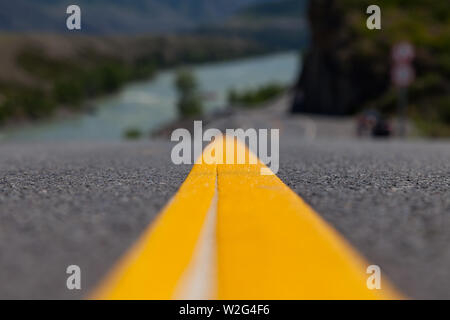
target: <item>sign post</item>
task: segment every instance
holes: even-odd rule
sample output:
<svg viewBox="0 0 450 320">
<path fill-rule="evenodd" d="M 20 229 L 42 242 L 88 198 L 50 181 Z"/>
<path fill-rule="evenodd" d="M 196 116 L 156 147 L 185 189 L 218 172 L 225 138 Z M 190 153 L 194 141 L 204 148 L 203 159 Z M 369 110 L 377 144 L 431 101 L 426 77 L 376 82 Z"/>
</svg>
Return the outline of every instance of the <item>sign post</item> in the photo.
<svg viewBox="0 0 450 320">
<path fill-rule="evenodd" d="M 408 100 L 408 88 L 415 79 L 415 71 L 412 65 L 412 62 L 415 57 L 415 51 L 413 46 L 407 42 L 402 42 L 397 44 L 393 47 L 392 54 L 393 65 L 392 72 L 392 82 L 397 89 L 398 99 L 398 127 L 397 131 L 399 136 L 405 136 L 406 130 L 406 123 Z"/>
</svg>

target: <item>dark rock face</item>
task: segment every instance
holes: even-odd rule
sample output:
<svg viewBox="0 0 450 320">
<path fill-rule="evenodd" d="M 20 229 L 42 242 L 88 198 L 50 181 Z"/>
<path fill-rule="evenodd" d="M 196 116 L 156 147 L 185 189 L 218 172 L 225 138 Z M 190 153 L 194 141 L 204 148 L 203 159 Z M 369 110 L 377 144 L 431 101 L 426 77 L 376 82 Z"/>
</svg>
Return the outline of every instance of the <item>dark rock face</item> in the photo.
<svg viewBox="0 0 450 320">
<path fill-rule="evenodd" d="M 374 61 L 363 61 L 355 54 L 353 34 L 347 25 L 345 13 L 338 0 L 311 0 L 308 13 L 311 32 L 311 42 L 309 51 L 305 54 L 303 70 L 295 87 L 295 95 L 292 108 L 292 113 L 309 113 L 335 115 L 343 115 L 350 114 L 359 109 L 363 101 L 379 93 L 388 82 L 388 71 L 385 67 L 379 76 L 373 72 Z"/>
<path fill-rule="evenodd" d="M 339 94 L 339 84 L 336 80 L 339 76 L 340 72 L 339 63 L 334 53 L 338 44 L 336 35 L 341 24 L 336 4 L 334 0 L 315 0 L 310 3 L 308 15 L 311 29 L 311 50 L 305 55 L 303 71 L 296 86 L 296 93 L 293 106 L 293 112 L 299 112 L 329 114 L 338 114 L 343 112 L 342 104 L 337 98 Z"/>
</svg>

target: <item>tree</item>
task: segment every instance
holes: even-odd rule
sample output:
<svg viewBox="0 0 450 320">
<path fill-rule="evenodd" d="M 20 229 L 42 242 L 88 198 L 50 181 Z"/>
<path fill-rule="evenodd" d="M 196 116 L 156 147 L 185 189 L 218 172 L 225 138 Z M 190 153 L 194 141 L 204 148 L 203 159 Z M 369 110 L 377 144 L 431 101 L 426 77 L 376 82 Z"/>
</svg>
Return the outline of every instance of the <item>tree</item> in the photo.
<svg viewBox="0 0 450 320">
<path fill-rule="evenodd" d="M 182 117 L 193 116 L 201 115 L 203 110 L 202 103 L 200 96 L 198 92 L 198 86 L 197 81 L 194 75 L 191 70 L 187 69 L 180 69 L 177 73 L 175 83 L 178 93 L 179 97 L 178 104 L 177 104 L 179 112 Z"/>
</svg>

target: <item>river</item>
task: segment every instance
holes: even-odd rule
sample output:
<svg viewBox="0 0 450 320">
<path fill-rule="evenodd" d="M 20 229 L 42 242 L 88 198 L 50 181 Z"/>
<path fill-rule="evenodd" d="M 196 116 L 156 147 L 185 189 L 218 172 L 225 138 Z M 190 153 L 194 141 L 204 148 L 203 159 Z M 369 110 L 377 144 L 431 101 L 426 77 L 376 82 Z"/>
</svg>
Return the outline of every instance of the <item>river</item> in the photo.
<svg viewBox="0 0 450 320">
<path fill-rule="evenodd" d="M 76 115 L 63 119 L 59 119 L 22 126 L 1 132 L 0 137 L 2 141 L 34 141 L 107 140 L 111 141 L 123 139 L 124 132 L 131 128 L 149 132 L 177 118 L 176 104 L 177 96 L 174 86 L 175 69 L 161 72 L 151 80 L 130 84 L 126 86 L 114 95 L 97 99 L 92 102 L 94 112 Z M 233 88 L 240 90 L 275 82 L 288 85 L 292 83 L 297 75 L 300 67 L 300 60 L 298 52 L 285 52 L 265 56 L 240 59 L 229 62 L 211 63 L 190 66 L 195 74 L 202 94 L 206 97 L 204 103 L 205 112 L 209 112 L 226 107 L 228 91 Z"/>
</svg>

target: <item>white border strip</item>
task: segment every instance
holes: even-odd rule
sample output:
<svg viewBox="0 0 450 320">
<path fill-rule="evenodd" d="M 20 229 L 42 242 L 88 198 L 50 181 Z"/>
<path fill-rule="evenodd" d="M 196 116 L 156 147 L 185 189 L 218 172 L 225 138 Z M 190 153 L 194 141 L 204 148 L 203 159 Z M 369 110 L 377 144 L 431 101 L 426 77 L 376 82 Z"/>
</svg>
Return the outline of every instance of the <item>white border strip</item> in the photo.
<svg viewBox="0 0 450 320">
<path fill-rule="evenodd" d="M 217 184 L 218 177 L 216 175 L 215 187 L 215 191 L 197 245 L 193 255 L 193 259 L 181 279 L 175 294 L 174 298 L 180 300 L 201 300 L 216 299 L 217 285 L 217 259 L 216 236 L 217 214 L 218 191 Z"/>
</svg>

